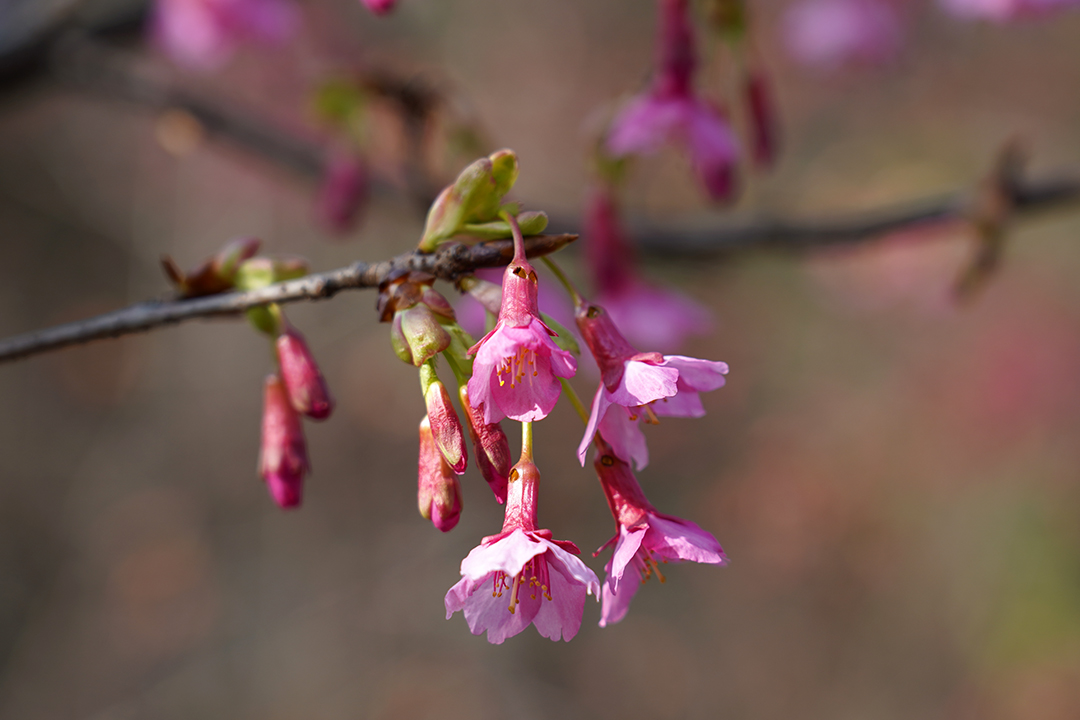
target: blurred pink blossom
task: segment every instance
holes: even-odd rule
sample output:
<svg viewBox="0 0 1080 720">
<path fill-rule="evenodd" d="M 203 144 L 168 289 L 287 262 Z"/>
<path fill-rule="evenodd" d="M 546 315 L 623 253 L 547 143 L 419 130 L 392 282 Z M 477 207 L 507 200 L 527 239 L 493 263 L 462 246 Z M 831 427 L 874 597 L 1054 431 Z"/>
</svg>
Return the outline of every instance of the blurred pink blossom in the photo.
<svg viewBox="0 0 1080 720">
<path fill-rule="evenodd" d="M 299 10 L 291 0 L 157 0 L 153 11 L 152 30 L 154 36 L 174 61 L 191 69 L 204 70 L 216 69 L 226 62 L 239 44 L 251 40 L 275 44 L 283 42 L 291 36 L 301 21 Z"/>
<path fill-rule="evenodd" d="M 903 31 L 897 10 L 889 0 L 802 0 L 787 10 L 783 25 L 784 36 L 789 52 L 800 62 L 829 69 L 851 63 L 875 64 L 890 60 L 900 50 L 903 40 Z"/>
<path fill-rule="evenodd" d="M 616 157 L 639 154 L 652 154 L 668 143 L 683 144 L 708 194 L 716 201 L 730 198 L 734 191 L 735 169 L 739 151 L 737 138 L 721 112 L 697 96 L 693 90 L 693 76 L 696 69 L 696 59 L 686 0 L 661 0 L 661 9 L 658 68 L 652 89 L 633 99 L 616 117 L 606 140 L 606 150 Z"/>
<path fill-rule="evenodd" d="M 344 233 L 350 230 L 357 224 L 367 202 L 368 190 L 368 174 L 363 160 L 355 156 L 341 156 L 330 159 L 316 199 L 316 214 L 321 223 L 333 232 Z"/>
<path fill-rule="evenodd" d="M 387 14 L 393 10 L 398 0 L 361 0 L 361 2 L 368 10 L 377 15 L 382 15 Z"/>
<path fill-rule="evenodd" d="M 990 20 L 998 22 L 1005 22 L 1018 19 L 1036 17 L 1080 5 L 1080 0 L 939 0 L 941 5 L 949 12 L 958 17 L 966 19 Z"/>
<path fill-rule="evenodd" d="M 637 276 L 633 248 L 626 239 L 619 221 L 617 205 L 610 188 L 598 188 L 591 193 L 586 212 L 584 232 L 587 264 L 592 274 L 598 303 L 606 309 L 612 320 L 633 344 L 661 349 L 666 351 L 678 349 L 687 335 L 708 333 L 712 325 L 711 314 L 707 309 L 681 293 L 647 284 Z"/>
</svg>

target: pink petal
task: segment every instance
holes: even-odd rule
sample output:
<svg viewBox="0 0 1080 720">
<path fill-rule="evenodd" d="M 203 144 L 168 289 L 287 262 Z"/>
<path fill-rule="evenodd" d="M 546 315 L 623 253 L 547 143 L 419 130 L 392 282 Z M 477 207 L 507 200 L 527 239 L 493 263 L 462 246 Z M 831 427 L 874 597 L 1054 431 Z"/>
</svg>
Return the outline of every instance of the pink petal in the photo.
<svg viewBox="0 0 1080 720">
<path fill-rule="evenodd" d="M 536 355 L 534 365 L 536 376 L 526 373 L 520 382 L 513 384 L 508 382 L 500 385 L 497 377 L 492 377 L 491 394 L 500 411 L 513 420 L 524 422 L 541 420 L 549 414 L 556 404 L 561 392 L 561 385 L 552 374 L 550 359 Z"/>
<path fill-rule="evenodd" d="M 706 413 L 699 394 L 695 392 L 680 389 L 678 394 L 670 398 L 666 398 L 654 403 L 650 406 L 655 414 L 662 417 L 683 417 L 696 418 L 704 416 Z"/>
<path fill-rule="evenodd" d="M 585 461 L 588 450 L 598 429 L 598 425 L 602 417 L 606 414 L 611 403 L 607 396 L 605 389 L 602 384 L 598 388 L 593 402 L 591 412 L 584 435 L 578 449 L 578 456 L 581 463 L 584 466 Z"/>
<path fill-rule="evenodd" d="M 598 595 L 600 591 L 600 585 L 597 576 L 577 557 L 561 547 L 558 543 L 551 541 L 545 541 L 551 554 L 548 558 L 549 569 L 554 571 L 563 576 L 567 581 L 582 585 L 588 594 Z"/>
<path fill-rule="evenodd" d="M 608 573 L 608 582 L 610 582 L 612 591 L 617 591 L 627 566 L 638 552 L 646 534 L 647 526 L 641 525 L 628 530 L 625 526 L 620 526 L 619 538 L 614 551 Z"/>
<path fill-rule="evenodd" d="M 726 564 L 727 559 L 720 545 L 713 535 L 704 530 L 694 523 L 686 520 L 657 514 L 650 514 L 648 518 L 649 529 L 643 544 L 651 550 L 667 558 L 710 564 Z"/>
<path fill-rule="evenodd" d="M 511 588 L 504 590 L 501 596 L 493 596 L 493 575 L 485 578 L 468 597 L 463 608 L 465 618 L 473 634 L 479 635 L 487 631 L 487 640 L 494 644 L 500 644 L 508 638 L 520 633 L 532 623 L 540 608 L 540 598 L 532 599 L 519 589 L 518 602 L 513 613 L 509 611 Z"/>
<path fill-rule="evenodd" d="M 581 626 L 586 593 L 585 585 L 575 582 L 569 582 L 560 572 L 549 572 L 551 601 L 542 598 L 538 593 L 540 607 L 532 621 L 541 635 L 554 641 L 564 640 L 569 642 L 577 633 Z"/>
<path fill-rule="evenodd" d="M 726 363 L 700 359 L 677 355 L 665 356 L 665 366 L 676 368 L 679 372 L 679 384 L 680 392 L 684 389 L 700 392 L 716 390 L 725 384 L 724 376 L 728 373 L 729 369 Z"/>
<path fill-rule="evenodd" d="M 606 143 L 608 151 L 617 157 L 633 154 L 650 154 L 656 152 L 668 140 L 674 126 L 679 124 L 682 114 L 678 105 L 666 99 L 653 97 L 652 95 L 642 95 L 631 101 L 619 114 L 614 121 Z"/>
<path fill-rule="evenodd" d="M 601 600 L 602 604 L 599 626 L 603 627 L 621 621 L 627 613 L 632 600 L 641 585 L 640 581 L 622 583 L 620 590 L 617 594 L 613 587 L 610 572 L 602 590 Z"/>
<path fill-rule="evenodd" d="M 608 395 L 612 403 L 630 407 L 640 406 L 659 399 L 674 396 L 678 391 L 677 384 L 680 374 L 676 368 L 652 365 L 648 363 L 636 361 L 625 362 L 623 378 L 618 387 Z"/>
<path fill-rule="evenodd" d="M 611 445 L 613 450 L 618 457 L 627 462 L 633 462 L 639 471 L 647 466 L 649 454 L 645 438 L 639 426 L 639 420 L 631 420 L 629 411 L 621 406 L 612 406 L 605 414 L 599 423 L 599 431 L 602 437 Z"/>
<path fill-rule="evenodd" d="M 464 578 L 478 579 L 496 571 L 501 571 L 510 576 L 516 576 L 530 559 L 545 552 L 548 548 L 545 544 L 533 538 L 520 529 L 515 529 L 511 534 L 491 544 L 482 544 L 474 548 L 462 562 L 460 570 Z"/>
</svg>

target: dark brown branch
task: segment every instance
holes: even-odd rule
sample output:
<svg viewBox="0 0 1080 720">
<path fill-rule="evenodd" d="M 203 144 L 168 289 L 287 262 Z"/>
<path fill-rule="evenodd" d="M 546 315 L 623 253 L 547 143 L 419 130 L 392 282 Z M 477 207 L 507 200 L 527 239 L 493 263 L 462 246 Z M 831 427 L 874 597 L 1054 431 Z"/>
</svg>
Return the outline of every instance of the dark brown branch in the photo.
<svg viewBox="0 0 1080 720">
<path fill-rule="evenodd" d="M 702 229 L 653 228 L 636 224 L 631 226 L 631 234 L 644 250 L 653 255 L 679 257 L 709 257 L 740 251 L 763 249 L 790 251 L 805 251 L 857 244 L 903 230 L 910 230 L 968 218 L 973 196 L 968 193 L 958 193 L 887 209 L 879 209 L 833 220 L 811 221 L 777 219 L 756 219 L 742 223 Z M 1013 210 L 1018 218 L 1069 206 L 1080 202 L 1080 178 L 1062 178 L 1038 181 L 1018 182 L 1011 187 Z"/>
<path fill-rule="evenodd" d="M 498 240 L 471 246 L 454 243 L 445 245 L 432 255 L 411 251 L 386 261 L 371 263 L 358 262 L 350 266 L 247 292 L 237 292 L 185 300 L 148 301 L 106 314 L 0 340 L 0 362 L 10 361 L 76 344 L 140 332 L 193 319 L 236 315 L 249 308 L 268 304 L 327 299 L 344 290 L 375 288 L 392 273 L 401 270 L 423 271 L 450 282 L 477 269 L 506 265 L 513 256 L 512 240 Z M 553 253 L 575 240 L 575 234 L 533 236 L 525 240 L 528 256 L 534 257 Z"/>
</svg>

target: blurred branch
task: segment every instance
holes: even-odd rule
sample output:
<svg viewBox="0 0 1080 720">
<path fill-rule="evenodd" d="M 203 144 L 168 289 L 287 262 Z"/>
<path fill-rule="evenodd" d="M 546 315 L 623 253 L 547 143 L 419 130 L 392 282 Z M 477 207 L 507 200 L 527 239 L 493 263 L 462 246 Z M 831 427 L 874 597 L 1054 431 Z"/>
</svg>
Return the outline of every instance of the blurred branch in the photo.
<svg viewBox="0 0 1080 720">
<path fill-rule="evenodd" d="M 197 318 L 234 316 L 250 308 L 269 304 L 328 299 L 344 290 L 375 288 L 395 273 L 409 270 L 426 272 L 450 282 L 477 269 L 506 265 L 513 257 L 513 242 L 508 239 L 468 246 L 451 242 L 430 255 L 413 251 L 376 263 L 357 262 L 350 266 L 246 292 L 236 292 L 184 300 L 148 301 L 106 314 L 0 340 L 0 362 L 7 362 L 75 344 L 136 333 Z M 564 234 L 526 237 L 526 252 L 531 258 L 552 253 L 576 240 L 577 235 Z"/>
<path fill-rule="evenodd" d="M 958 192 L 946 196 L 919 201 L 892 208 L 880 209 L 830 220 L 812 221 L 766 218 L 718 227 L 697 229 L 658 228 L 639 225 L 631 225 L 631 234 L 644 250 L 658 256 L 702 258 L 740 251 L 764 249 L 791 251 L 805 251 L 848 246 L 883 237 L 895 232 L 971 219 L 973 196 L 966 192 Z M 1042 212 L 1063 208 L 1080 203 L 1080 178 L 1059 178 L 1034 181 L 1015 181 L 1008 189 L 1015 219 L 1020 219 Z"/>
</svg>

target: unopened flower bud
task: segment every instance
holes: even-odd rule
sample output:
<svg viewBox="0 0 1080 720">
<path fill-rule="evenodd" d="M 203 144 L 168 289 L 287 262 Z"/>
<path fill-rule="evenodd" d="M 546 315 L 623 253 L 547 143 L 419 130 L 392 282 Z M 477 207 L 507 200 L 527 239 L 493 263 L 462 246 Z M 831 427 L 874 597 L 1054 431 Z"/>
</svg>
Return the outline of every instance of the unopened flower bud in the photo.
<svg viewBox="0 0 1080 720">
<path fill-rule="evenodd" d="M 412 307 L 394 314 L 391 332 L 391 341 L 395 351 L 402 360 L 419 367 L 450 345 L 451 337 L 438 321 L 436 317 L 426 305 L 419 303 Z"/>
<path fill-rule="evenodd" d="M 421 367 L 420 378 L 430 423 L 436 444 L 447 463 L 456 474 L 463 474 L 467 465 L 467 454 L 462 427 L 445 386 L 438 380 L 433 363 L 429 362 Z"/>
<path fill-rule="evenodd" d="M 463 170 L 453 184 L 442 191 L 431 206 L 419 247 L 422 251 L 431 252 L 443 241 L 463 231 L 464 226 L 470 223 L 485 223 L 497 219 L 504 195 L 511 189 L 518 175 L 517 156 L 510 150 L 500 150 L 489 157 L 478 159 Z"/>
<path fill-rule="evenodd" d="M 444 532 L 451 530 L 458 522 L 462 506 L 459 483 L 456 476 L 439 451 L 428 417 L 426 415 L 420 423 L 419 432 L 420 441 L 418 469 L 418 503 L 421 516 L 432 521 L 435 527 Z"/>
<path fill-rule="evenodd" d="M 275 502 L 284 509 L 297 507 L 301 504 L 303 479 L 309 468 L 305 441 L 300 418 L 290 402 L 285 385 L 277 375 L 269 375 L 265 381 L 264 404 L 259 470 Z"/>
<path fill-rule="evenodd" d="M 277 337 L 276 345 L 282 377 L 294 409 L 312 419 L 321 420 L 330 416 L 334 403 L 322 374 L 302 336 L 298 331 L 290 327 Z"/>
<path fill-rule="evenodd" d="M 506 499 L 508 478 L 511 466 L 511 454 L 507 438 L 499 423 L 487 424 L 483 422 L 483 408 L 474 409 L 469 401 L 466 386 L 462 385 L 458 391 L 468 422 L 469 432 L 473 445 L 475 462 L 485 480 L 489 485 L 499 503 L 504 503 Z"/>
</svg>

